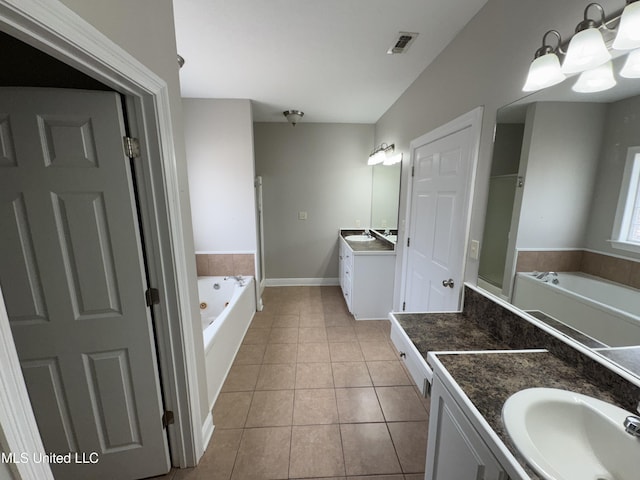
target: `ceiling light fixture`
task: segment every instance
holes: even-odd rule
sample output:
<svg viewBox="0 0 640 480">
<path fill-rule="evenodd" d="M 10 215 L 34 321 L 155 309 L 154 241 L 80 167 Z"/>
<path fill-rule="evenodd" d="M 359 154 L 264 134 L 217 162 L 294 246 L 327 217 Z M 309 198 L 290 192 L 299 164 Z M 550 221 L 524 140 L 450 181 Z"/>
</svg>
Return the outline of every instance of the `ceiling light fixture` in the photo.
<svg viewBox="0 0 640 480">
<path fill-rule="evenodd" d="M 283 114 L 291 125 L 295 127 L 299 120 L 304 116 L 304 112 L 303 112 L 299 110 L 288 110 L 283 112 Z"/>
<path fill-rule="evenodd" d="M 577 25 L 574 35 L 567 44 L 563 44 L 559 33 L 555 30 L 548 30 L 543 37 L 542 47 L 537 50 L 530 67 L 523 91 L 530 92 L 549 87 L 561 82 L 569 75 L 577 73 L 584 73 L 574 87 L 574 91 L 589 92 L 598 84 L 598 88 L 602 88 L 606 85 L 615 86 L 614 74 L 609 74 L 610 66 L 599 68 L 612 60 L 610 49 L 623 50 L 640 49 L 640 0 L 627 0 L 625 8 L 615 16 L 607 20 L 602 6 L 597 3 L 589 3 L 584 10 L 583 20 Z M 621 72 L 622 76 L 640 75 L 639 70 L 640 54 L 633 54 L 628 59 Z M 594 8 L 600 12 L 600 20 L 589 19 L 589 11 Z M 558 41 L 555 48 L 547 43 L 547 38 L 550 34 L 556 36 Z"/>
<path fill-rule="evenodd" d="M 384 163 L 389 153 L 393 153 L 395 148 L 395 144 L 389 145 L 383 143 L 375 148 L 371 154 L 369 155 L 367 165 L 375 165 Z"/>
</svg>

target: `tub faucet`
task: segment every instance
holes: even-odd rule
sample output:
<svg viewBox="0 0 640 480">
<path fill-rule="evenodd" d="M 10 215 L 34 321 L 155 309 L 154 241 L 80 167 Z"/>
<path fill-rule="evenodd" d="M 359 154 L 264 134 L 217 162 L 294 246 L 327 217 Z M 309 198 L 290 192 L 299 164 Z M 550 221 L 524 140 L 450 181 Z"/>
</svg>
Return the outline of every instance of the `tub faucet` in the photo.
<svg viewBox="0 0 640 480">
<path fill-rule="evenodd" d="M 538 279 L 546 283 L 550 281 L 554 284 L 558 284 L 559 283 L 558 274 L 555 272 L 542 272 L 544 273 L 540 273 L 535 277 Z"/>
<path fill-rule="evenodd" d="M 244 286 L 244 279 L 242 275 L 232 275 L 234 276 L 228 276 L 223 278 L 226 280 L 232 278 L 238 282 L 238 285 L 243 286 Z"/>
<path fill-rule="evenodd" d="M 631 415 L 626 417 L 623 424 L 626 432 L 635 437 L 640 437 L 640 417 L 633 415 Z M 637 407 L 637 412 L 640 413 L 640 401 Z"/>
</svg>

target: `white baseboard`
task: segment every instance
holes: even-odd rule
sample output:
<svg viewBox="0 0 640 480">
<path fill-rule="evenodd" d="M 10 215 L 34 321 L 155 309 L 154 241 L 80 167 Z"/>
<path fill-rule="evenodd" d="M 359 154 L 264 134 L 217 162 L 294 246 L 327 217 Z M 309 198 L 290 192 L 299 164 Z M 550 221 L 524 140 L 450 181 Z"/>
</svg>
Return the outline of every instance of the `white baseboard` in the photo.
<svg viewBox="0 0 640 480">
<path fill-rule="evenodd" d="M 202 427 L 202 441 L 205 452 L 211 439 L 215 428 L 213 421 L 213 417 L 210 411 L 207 416 Z"/>
<path fill-rule="evenodd" d="M 337 278 L 280 278 L 266 279 L 264 284 L 268 287 L 291 286 L 339 286 L 339 279 Z"/>
</svg>

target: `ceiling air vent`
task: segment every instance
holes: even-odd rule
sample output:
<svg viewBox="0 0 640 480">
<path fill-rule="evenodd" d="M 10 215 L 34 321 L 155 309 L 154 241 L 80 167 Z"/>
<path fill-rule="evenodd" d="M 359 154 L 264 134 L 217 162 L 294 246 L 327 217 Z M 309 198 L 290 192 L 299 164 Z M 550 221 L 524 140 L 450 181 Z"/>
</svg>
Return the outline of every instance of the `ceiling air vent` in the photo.
<svg viewBox="0 0 640 480">
<path fill-rule="evenodd" d="M 396 54 L 405 53 L 418 35 L 418 33 L 412 32 L 400 32 L 396 40 L 393 45 L 387 50 L 387 54 Z"/>
</svg>

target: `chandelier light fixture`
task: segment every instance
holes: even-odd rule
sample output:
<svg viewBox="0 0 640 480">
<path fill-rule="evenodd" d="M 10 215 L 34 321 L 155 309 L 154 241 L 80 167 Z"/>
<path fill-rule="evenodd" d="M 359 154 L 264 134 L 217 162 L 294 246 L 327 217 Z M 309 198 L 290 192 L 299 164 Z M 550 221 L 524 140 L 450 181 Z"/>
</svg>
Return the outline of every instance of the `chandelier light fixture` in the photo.
<svg viewBox="0 0 640 480">
<path fill-rule="evenodd" d="M 583 20 L 576 26 L 575 33 L 564 50 L 560 34 L 555 30 L 549 30 L 544 34 L 542 45 L 535 53 L 523 90 L 530 92 L 550 87 L 564 81 L 569 75 L 580 74 L 577 82 L 572 89 L 578 92 L 593 92 L 605 90 L 612 87 L 616 84 L 611 64 L 612 54 L 611 49 L 619 51 L 640 49 L 640 0 L 627 0 L 627 4 L 620 14 L 607 20 L 602 6 L 597 3 L 589 3 L 584 11 Z M 619 74 L 628 78 L 640 78 L 640 53 L 633 52 L 628 55 L 627 62 Z M 597 21 L 588 17 L 592 10 L 597 10 L 601 16 Z M 557 43 L 554 48 L 547 40 L 548 35 L 556 36 Z"/>
<path fill-rule="evenodd" d="M 291 125 L 295 127 L 299 120 L 304 116 L 304 112 L 303 112 L 299 110 L 287 110 L 282 113 Z"/>
</svg>

